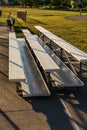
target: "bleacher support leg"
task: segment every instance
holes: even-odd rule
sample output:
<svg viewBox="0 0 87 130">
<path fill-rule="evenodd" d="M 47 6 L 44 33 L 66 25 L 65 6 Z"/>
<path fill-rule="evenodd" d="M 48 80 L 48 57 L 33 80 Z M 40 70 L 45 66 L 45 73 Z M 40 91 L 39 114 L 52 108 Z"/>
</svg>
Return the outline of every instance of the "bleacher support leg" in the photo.
<svg viewBox="0 0 87 130">
<path fill-rule="evenodd" d="M 61 52 L 60 56 L 61 54 L 61 60 L 63 56 L 63 49 L 61 47 Z"/>
<path fill-rule="evenodd" d="M 82 73 L 82 62 L 80 62 L 80 76 Z"/>
</svg>

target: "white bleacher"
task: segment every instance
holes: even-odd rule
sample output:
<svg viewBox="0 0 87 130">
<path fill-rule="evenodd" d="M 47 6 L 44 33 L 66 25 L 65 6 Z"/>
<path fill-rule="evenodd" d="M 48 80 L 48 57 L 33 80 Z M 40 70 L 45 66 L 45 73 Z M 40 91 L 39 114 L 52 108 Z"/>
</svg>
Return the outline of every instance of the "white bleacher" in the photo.
<svg viewBox="0 0 87 130">
<path fill-rule="evenodd" d="M 35 43 L 31 42 L 33 43 L 33 45 L 30 46 L 34 47 L 34 44 L 37 42 L 35 41 L 39 42 L 39 43 L 49 55 L 58 66 L 60 69 L 59 69 L 55 71 L 51 71 L 50 73 L 50 77 L 51 75 L 52 79 L 55 83 L 55 87 L 79 87 L 84 86 L 84 83 L 70 70 L 57 56 L 44 44 L 42 42 L 39 38 L 35 36 L 35 37 L 30 34 L 31 33 L 27 31 L 29 30 L 22 30 L 26 38 L 30 45 L 30 38 L 32 42 L 32 38 L 33 39 Z M 26 33 L 30 35 L 28 35 L 26 37 Z M 45 63 L 45 60 L 44 61 Z"/>
<path fill-rule="evenodd" d="M 51 72 L 50 74 L 52 78 L 52 79 L 55 83 L 55 86 L 53 87 L 59 87 L 57 88 L 62 87 L 80 87 L 84 86 L 84 84 L 71 70 L 58 58 L 48 46 L 43 44 L 41 40 L 39 38 L 39 40 L 41 44 L 47 52 L 56 63 L 60 68 L 60 69 L 54 72 Z"/>
<path fill-rule="evenodd" d="M 50 96 L 51 94 L 41 74 L 31 54 L 27 47 L 25 45 L 25 40 L 21 38 L 18 38 L 20 39 L 16 39 L 18 40 L 18 44 L 20 49 L 20 53 L 22 58 L 24 69 L 24 70 L 26 77 L 26 81 L 23 81 L 21 82 L 22 92 L 23 97 L 28 97 L 43 96 Z"/>
<path fill-rule="evenodd" d="M 80 50 L 74 46 L 70 44 L 64 40 L 55 35 L 47 30 L 40 26 L 35 26 L 35 28 L 45 36 L 51 40 L 57 45 L 64 50 L 70 54 L 80 62 L 87 62 L 87 54 L 84 52 Z"/>
<path fill-rule="evenodd" d="M 26 77 L 25 79 L 24 69 L 23 71 L 23 66 L 21 58 L 19 49 L 17 41 L 16 36 L 14 32 L 10 32 L 9 35 L 9 80 L 12 82 L 16 82 L 25 81 Z"/>
<path fill-rule="evenodd" d="M 23 32 L 26 37 L 29 44 L 32 49 L 40 64 L 44 70 L 45 72 L 49 72 L 54 71 L 59 69 L 59 67 L 52 59 L 47 53 L 44 49 L 32 34 L 30 36 L 29 34 L 27 38 L 26 33 L 23 29 Z"/>
</svg>

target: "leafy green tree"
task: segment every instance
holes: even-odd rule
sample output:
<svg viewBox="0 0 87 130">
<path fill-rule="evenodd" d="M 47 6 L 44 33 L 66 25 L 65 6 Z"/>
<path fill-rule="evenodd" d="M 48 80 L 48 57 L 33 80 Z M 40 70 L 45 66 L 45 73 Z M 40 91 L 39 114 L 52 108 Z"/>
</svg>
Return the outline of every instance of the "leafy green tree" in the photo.
<svg viewBox="0 0 87 130">
<path fill-rule="evenodd" d="M 57 6 L 61 5 L 61 0 L 51 0 L 52 5 Z"/>
<path fill-rule="evenodd" d="M 62 7 L 60 8 L 65 7 L 71 7 L 71 2 L 72 0 L 14 0 L 8 0 L 10 5 L 18 5 L 25 6 L 29 6 L 33 7 L 31 6 L 39 7 L 39 5 L 48 5 L 52 6 L 52 5 L 56 7 Z M 87 0 L 74 0 L 72 1 L 74 1 L 74 9 L 76 7 L 77 9 L 78 5 L 78 1 L 81 1 L 83 3 L 83 7 L 87 7 Z"/>
</svg>

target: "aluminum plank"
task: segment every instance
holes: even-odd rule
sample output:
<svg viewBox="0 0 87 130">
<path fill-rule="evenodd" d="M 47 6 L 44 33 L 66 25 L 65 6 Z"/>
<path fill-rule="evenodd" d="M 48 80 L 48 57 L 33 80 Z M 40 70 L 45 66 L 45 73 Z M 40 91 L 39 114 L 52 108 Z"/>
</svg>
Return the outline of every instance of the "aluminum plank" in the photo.
<svg viewBox="0 0 87 130">
<path fill-rule="evenodd" d="M 29 44 L 33 51 L 40 63 L 44 70 L 44 71 L 49 72 L 54 71 L 59 69 L 58 65 L 54 62 L 50 56 L 48 55 L 44 49 L 39 43 L 36 39 L 34 35 L 33 37 L 32 33 L 31 35 L 30 32 L 28 33 L 28 30 L 24 29 L 26 30 L 22 30 L 25 36 L 26 37 Z M 26 34 L 30 34 L 27 36 L 26 35 Z"/>
<path fill-rule="evenodd" d="M 16 33 L 9 33 L 9 80 L 12 82 L 16 82 L 25 81 L 25 76 L 23 68 L 23 66 L 21 58 L 19 49 L 17 41 L 15 34 Z"/>
<path fill-rule="evenodd" d="M 44 45 L 44 48 L 46 51 L 56 63 L 60 68 L 60 69 L 54 72 L 51 72 L 50 74 L 52 78 L 55 83 L 56 86 L 54 87 L 80 87 L 84 86 L 84 84 L 70 69 L 60 60 L 62 59 L 59 59 L 47 45 Z M 43 44 L 41 40 L 39 40 L 41 44 L 42 46 Z"/>
<path fill-rule="evenodd" d="M 26 77 L 26 81 L 25 82 L 21 82 L 22 87 L 22 91 L 23 97 L 27 97 L 42 96 L 50 96 L 51 94 L 41 74 L 36 64 L 31 55 L 31 54 L 25 45 L 25 43 L 24 39 L 18 39 L 18 42 L 19 46 L 22 59 L 25 73 Z"/>
<path fill-rule="evenodd" d="M 51 40 L 57 45 L 59 46 L 67 52 L 77 59 L 78 61 L 83 62 L 87 62 L 87 54 L 74 46 L 70 44 L 64 40 L 60 38 L 52 33 L 48 31 L 42 27 L 38 26 L 35 26 L 35 28 L 47 37 Z"/>
</svg>

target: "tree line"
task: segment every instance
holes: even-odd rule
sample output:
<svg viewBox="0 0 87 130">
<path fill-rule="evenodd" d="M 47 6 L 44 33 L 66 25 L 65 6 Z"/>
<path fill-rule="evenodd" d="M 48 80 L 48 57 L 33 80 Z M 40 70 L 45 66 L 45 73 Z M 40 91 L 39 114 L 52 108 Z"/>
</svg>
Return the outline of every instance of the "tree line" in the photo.
<svg viewBox="0 0 87 130">
<path fill-rule="evenodd" d="M 14 5 L 18 5 L 27 7 L 30 6 L 28 7 L 33 7 L 48 6 L 50 8 L 54 7 L 57 8 L 65 8 L 63 7 L 68 8 L 72 8 L 73 9 L 79 7 L 81 8 L 84 7 L 86 8 L 87 6 L 87 0 L 4 0 L 5 1 L 1 3 L 3 4 Z M 6 1 L 6 3 L 4 2 Z"/>
</svg>

